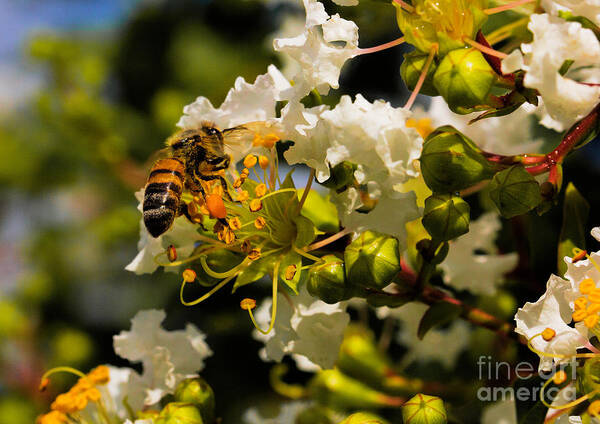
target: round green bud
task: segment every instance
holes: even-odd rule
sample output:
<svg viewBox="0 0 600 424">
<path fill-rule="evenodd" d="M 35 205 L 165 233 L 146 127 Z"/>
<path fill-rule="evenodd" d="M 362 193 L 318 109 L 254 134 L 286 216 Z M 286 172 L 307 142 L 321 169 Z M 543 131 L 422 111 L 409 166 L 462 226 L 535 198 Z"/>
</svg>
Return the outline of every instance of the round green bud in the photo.
<svg viewBox="0 0 600 424">
<path fill-rule="evenodd" d="M 428 59 L 429 54 L 424 54 L 418 51 L 414 51 L 404 55 L 404 59 L 400 68 L 400 74 L 408 89 L 414 91 L 423 69 Z M 433 76 L 437 69 L 437 64 L 433 61 L 432 61 L 420 91 L 421 94 L 432 96 L 438 96 L 439 94 L 433 83 Z"/>
<path fill-rule="evenodd" d="M 366 412 L 358 412 L 351 415 L 342 421 L 337 424 L 386 424 L 389 422 L 384 419 L 374 414 Z"/>
<path fill-rule="evenodd" d="M 189 403 L 179 402 L 171 402 L 164 407 L 158 416 L 154 420 L 154 424 L 204 424 L 200 411 L 193 405 Z"/>
<path fill-rule="evenodd" d="M 345 190 L 348 186 L 353 184 L 355 180 L 354 173 L 357 169 L 357 165 L 348 161 L 344 161 L 331 168 L 330 173 L 330 177 L 325 181 L 321 184 L 326 187 L 339 192 Z"/>
<path fill-rule="evenodd" d="M 445 408 L 442 399 L 432 396 L 418 394 L 402 405 L 403 424 L 447 424 L 447 417 Z"/>
<path fill-rule="evenodd" d="M 398 241 L 393 237 L 370 231 L 365 231 L 345 249 L 344 256 L 346 267 L 346 276 L 351 286 L 367 287 L 381 289 L 390 284 L 395 276 L 401 269 Z"/>
<path fill-rule="evenodd" d="M 423 225 L 428 232 L 435 240 L 442 241 L 446 241 L 451 240 L 464 234 L 469 231 L 470 209 L 469 204 L 459 197 L 449 194 L 434 194 L 425 200 L 425 205 L 424 214 L 422 220 Z"/>
<path fill-rule="evenodd" d="M 470 187 L 483 180 L 492 178 L 496 169 L 482 154 L 481 150 L 467 137 L 451 126 L 442 126 L 428 136 L 424 143 L 420 161 L 422 174 L 427 185 L 433 192 L 442 193 L 449 193 Z"/>
<path fill-rule="evenodd" d="M 295 418 L 294 424 L 333 424 L 330 415 L 328 408 L 317 405 L 313 406 L 305 409 L 298 414 Z"/>
<path fill-rule="evenodd" d="M 344 261 L 333 255 L 326 255 L 321 258 L 324 262 L 318 264 L 310 268 L 307 285 L 308 292 L 313 296 L 316 297 L 329 304 L 333 304 L 349 298 L 350 292 L 346 282 Z"/>
<path fill-rule="evenodd" d="M 497 75 L 479 51 L 471 48 L 463 48 L 451 51 L 443 58 L 438 67 L 433 78 L 433 83 L 438 92 L 446 101 L 451 110 L 460 114 L 466 114 L 485 107 L 490 101 L 490 93 L 497 79 Z"/>
<path fill-rule="evenodd" d="M 209 384 L 202 377 L 197 377 L 192 379 L 186 379 L 179 383 L 175 391 L 174 396 L 176 401 L 188 403 L 192 404 L 199 409 L 205 423 L 212 423 L 215 419 L 215 398 L 213 390 Z"/>
<path fill-rule="evenodd" d="M 403 398 L 389 396 L 373 389 L 359 381 L 347 376 L 337 369 L 319 371 L 309 382 L 308 388 L 311 398 L 323 405 L 336 409 L 364 408 L 366 409 L 384 407 L 400 406 L 403 402 Z"/>
<path fill-rule="evenodd" d="M 519 165 L 516 165 L 497 173 L 493 178 L 489 185 L 489 193 L 490 197 L 495 204 L 502 215 L 506 218 L 511 218 L 515 216 L 525 214 L 540 204 L 543 200 L 539 183 L 535 179 L 532 175 L 527 172 L 523 166 Z"/>
<path fill-rule="evenodd" d="M 387 372 L 391 372 L 391 368 L 385 356 L 376 348 L 374 337 L 371 331 L 361 326 L 356 325 L 348 327 L 344 335 L 336 365 L 343 373 L 359 380 L 367 383 L 371 386 L 380 388 Z"/>
</svg>

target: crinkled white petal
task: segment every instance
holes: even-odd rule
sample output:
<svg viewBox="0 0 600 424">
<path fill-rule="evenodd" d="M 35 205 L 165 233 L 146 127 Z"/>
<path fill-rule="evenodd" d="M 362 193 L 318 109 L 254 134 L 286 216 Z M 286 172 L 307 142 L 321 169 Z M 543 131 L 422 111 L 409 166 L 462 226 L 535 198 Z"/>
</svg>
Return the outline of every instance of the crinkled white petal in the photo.
<svg viewBox="0 0 600 424">
<path fill-rule="evenodd" d="M 195 102 L 184 107 L 184 114 L 176 125 L 182 129 L 198 128 L 205 121 L 210 121 L 216 124 L 221 129 L 229 128 L 255 121 L 264 121 L 276 128 L 280 125 L 276 115 L 276 106 L 278 101 L 282 99 L 282 92 L 291 88 L 291 84 L 275 66 L 269 65 L 267 73 L 258 76 L 253 84 L 249 84 L 241 77 L 237 78 L 232 89 L 228 93 L 224 101 L 219 108 L 215 108 L 206 97 L 198 97 Z M 226 150 L 232 157 L 234 164 L 242 159 L 250 152 L 257 149 L 252 147 L 251 143 L 238 145 L 226 145 Z"/>
<path fill-rule="evenodd" d="M 295 424 L 296 418 L 300 412 L 307 408 L 310 404 L 309 402 L 301 401 L 289 401 L 281 404 L 279 414 L 274 417 L 263 417 L 255 407 L 246 410 L 242 418 L 244 424 Z"/>
<path fill-rule="evenodd" d="M 497 214 L 492 211 L 484 214 L 478 219 L 470 223 L 470 232 L 450 242 L 450 248 L 447 256 L 440 266 L 444 273 L 444 282 L 453 287 L 460 290 L 467 290 L 474 294 L 483 295 L 491 295 L 495 293 L 497 287 L 503 280 L 503 275 L 514 269 L 518 262 L 518 257 L 517 253 L 498 254 L 495 244 L 497 233 L 501 229 L 501 224 Z"/>
<path fill-rule="evenodd" d="M 478 114 L 459 115 L 451 111 L 442 97 L 433 97 L 428 112 L 416 109 L 415 118 L 431 119 L 433 129 L 445 125 L 451 125 L 473 140 L 483 150 L 497 154 L 508 155 L 527 153 L 539 153 L 543 143 L 543 139 L 535 138 L 532 132 L 533 126 L 538 122 L 535 118 L 536 107 L 527 103 L 509 115 L 501 117 L 491 117 L 469 124 Z"/>
<path fill-rule="evenodd" d="M 421 341 L 418 336 L 418 330 L 421 319 L 429 306 L 416 302 L 412 302 L 396 308 L 379 307 L 377 313 L 378 318 L 393 317 L 400 321 L 401 327 L 397 335 L 397 341 L 408 349 L 402 361 L 408 364 L 414 361 L 420 362 L 437 361 L 444 365 L 448 370 L 453 368 L 459 355 L 468 346 L 470 333 L 468 326 L 463 322 L 455 321 L 447 329 L 431 329 Z"/>
<path fill-rule="evenodd" d="M 600 96 L 600 87 L 587 86 L 572 79 L 571 71 L 564 76 L 560 75 L 559 70 L 567 60 L 573 60 L 572 71 L 585 67 L 592 67 L 592 74 L 598 75 L 600 60 L 600 43 L 591 30 L 583 28 L 578 22 L 569 22 L 547 14 L 531 15 L 528 28 L 534 35 L 533 43 L 521 45 L 521 50 L 524 54 L 521 67 L 526 73 L 524 85 L 538 90 L 542 97 L 549 118 L 542 119 L 541 123 L 558 131 L 562 131 L 567 129 L 590 112 L 597 103 Z M 504 70 L 514 70 L 521 60 L 516 52 L 504 60 Z"/>
<path fill-rule="evenodd" d="M 265 343 L 265 347 L 261 350 L 260 355 L 263 360 L 281 361 L 284 355 L 292 354 L 306 357 L 311 363 L 324 369 L 328 369 L 334 366 L 343 337 L 344 331 L 349 322 L 349 315 L 345 312 L 346 306 L 344 302 L 331 305 L 327 304 L 311 296 L 303 285 L 296 296 L 289 296 L 293 304 L 292 306 L 284 295 L 278 294 L 277 318 L 273 329 L 269 334 L 265 335 L 255 330 L 253 334 L 254 338 Z M 264 329 L 268 327 L 271 319 L 271 299 L 266 299 L 256 311 L 255 318 L 259 326 Z M 315 368 L 309 366 L 307 362 L 301 361 L 298 365 L 306 369 Z"/>
<path fill-rule="evenodd" d="M 571 12 L 575 16 L 581 16 L 588 19 L 597 25 L 600 25 L 600 0 L 542 0 L 542 7 L 549 13 L 555 15 L 560 11 L 567 10 Z"/>
<path fill-rule="evenodd" d="M 294 78 L 295 85 L 293 89 L 288 91 L 288 99 L 299 100 L 315 88 L 322 94 L 327 94 L 330 87 L 339 88 L 338 80 L 342 67 L 348 59 L 354 56 L 358 47 L 358 27 L 352 22 L 335 15 L 331 17 L 325 12 L 323 4 L 315 0 L 304 0 L 306 15 L 305 27 L 302 33 L 294 37 L 274 39 L 273 46 L 276 51 L 286 54 L 300 64 L 300 71 Z"/>
<path fill-rule="evenodd" d="M 179 258 L 184 259 L 191 255 L 199 238 L 196 225 L 190 222 L 187 218 L 180 216 L 175 219 L 173 224 L 170 229 L 160 236 L 156 238 L 152 237 L 148 232 L 144 224 L 143 219 L 140 222 L 140 239 L 138 243 L 139 254 L 124 269 L 138 274 L 153 273 L 159 266 L 155 260 L 156 255 L 165 252 L 170 245 L 175 246 Z M 144 194 L 144 189 L 134 193 L 139 202 L 138 209 L 142 213 L 142 205 Z"/>
<path fill-rule="evenodd" d="M 591 230 L 591 234 L 596 240 L 600 242 L 600 227 L 596 227 Z"/>
<path fill-rule="evenodd" d="M 573 290 L 571 282 L 554 275 L 548 280 L 546 292 L 534 303 L 527 302 L 524 307 L 519 309 L 515 316 L 516 326 L 516 332 L 531 340 L 531 344 L 535 349 L 549 354 L 570 355 L 575 354 L 577 349 L 583 346 L 587 340 L 575 329 L 568 325 L 571 321 L 572 310 L 569 300 Z M 539 336 L 532 338 L 542 332 L 548 327 L 556 332 L 556 336 L 548 342 Z M 552 367 L 552 357 L 540 356 L 540 369 L 547 370 Z"/>
<path fill-rule="evenodd" d="M 593 264 L 600 264 L 600 252 L 594 252 L 589 255 L 593 260 L 587 259 L 581 260 L 573 263 L 571 257 L 565 257 L 564 259 L 567 266 L 567 270 L 564 277 L 571 281 L 574 290 L 578 290 L 581 282 L 585 279 L 590 278 L 597 283 L 600 282 L 600 270 Z"/>
<path fill-rule="evenodd" d="M 113 338 L 115 352 L 120 356 L 132 362 L 143 362 L 143 372 L 141 376 L 134 372 L 130 377 L 128 384 L 133 388 L 144 387 L 144 405 L 152 405 L 158 402 L 165 394 L 172 393 L 179 382 L 186 378 L 197 376 L 196 372 L 204 368 L 204 360 L 213 353 L 204 340 L 206 336 L 189 323 L 185 330 L 167 331 L 162 328 L 161 324 L 165 317 L 164 311 L 154 310 L 139 311 L 132 320 L 132 326 L 130 331 L 124 331 Z"/>
</svg>

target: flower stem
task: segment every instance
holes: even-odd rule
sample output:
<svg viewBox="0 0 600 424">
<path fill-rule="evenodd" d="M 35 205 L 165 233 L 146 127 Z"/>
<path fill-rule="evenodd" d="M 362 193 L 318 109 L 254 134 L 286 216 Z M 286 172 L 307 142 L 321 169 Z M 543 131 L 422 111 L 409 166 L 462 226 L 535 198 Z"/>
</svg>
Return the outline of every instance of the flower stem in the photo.
<svg viewBox="0 0 600 424">
<path fill-rule="evenodd" d="M 404 43 L 405 40 L 404 37 L 400 37 L 400 38 L 380 45 L 368 48 L 360 48 L 356 50 L 355 57 L 361 55 L 373 53 L 388 49 Z"/>
<path fill-rule="evenodd" d="M 412 93 L 404 107 L 404 109 L 410 109 L 415 101 L 417 96 L 421 89 L 426 77 L 434 57 L 438 49 L 437 43 L 430 49 L 429 55 L 425 64 L 422 70 L 416 85 Z"/>
<path fill-rule="evenodd" d="M 299 203 L 296 214 L 298 214 L 299 215 L 306 200 L 310 191 L 316 172 L 314 168 L 311 168 L 310 174 L 306 185 Z"/>
<path fill-rule="evenodd" d="M 537 0 L 518 0 L 511 3 L 493 8 L 485 9 L 483 11 L 485 14 L 490 15 L 498 13 L 512 9 L 528 3 L 531 3 Z"/>
<path fill-rule="evenodd" d="M 329 244 L 334 242 L 352 232 L 348 229 L 344 229 L 333 235 L 329 237 L 318 242 L 312 244 L 308 246 L 303 249 L 305 252 L 309 252 L 313 250 L 316 250 Z"/>
</svg>

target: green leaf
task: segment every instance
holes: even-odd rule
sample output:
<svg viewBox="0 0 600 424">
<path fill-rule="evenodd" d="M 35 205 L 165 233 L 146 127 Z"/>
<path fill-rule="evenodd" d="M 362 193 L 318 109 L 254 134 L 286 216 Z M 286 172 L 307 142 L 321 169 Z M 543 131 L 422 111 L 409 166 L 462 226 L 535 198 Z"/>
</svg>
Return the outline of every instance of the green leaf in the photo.
<svg viewBox="0 0 600 424">
<path fill-rule="evenodd" d="M 500 212 L 504 217 L 509 218 L 527 213 L 541 203 L 543 199 L 541 193 L 540 187 L 535 178 L 528 173 L 522 165 L 515 165 L 498 173 L 493 178 L 489 186 L 489 190 L 490 197 L 496 205 Z"/>
<path fill-rule="evenodd" d="M 462 310 L 459 306 L 445 302 L 439 302 L 433 304 L 425 313 L 421 319 L 418 329 L 418 335 L 419 339 L 423 339 L 427 332 L 433 328 L 450 322 L 459 316 Z"/>
<path fill-rule="evenodd" d="M 302 258 L 299 254 L 292 250 L 290 250 L 282 259 L 279 268 L 279 275 L 282 281 L 289 287 L 293 290 L 295 294 L 299 294 L 297 288 L 302 274 L 301 270 L 302 264 Z M 285 279 L 286 269 L 291 265 L 296 266 L 296 271 L 293 278 L 290 280 Z"/>
<path fill-rule="evenodd" d="M 334 233 L 339 231 L 339 223 L 337 209 L 329 200 L 329 196 L 325 197 L 320 194 L 315 190 L 311 190 L 308 195 L 302 209 L 302 215 L 311 220 L 319 231 Z M 303 191 L 298 191 L 298 195 L 301 196 Z"/>
<path fill-rule="evenodd" d="M 314 240 L 316 236 L 315 227 L 312 221 L 304 216 L 300 215 L 296 217 L 295 222 L 297 234 L 294 243 L 295 247 L 301 248 L 306 246 Z"/>
<path fill-rule="evenodd" d="M 563 260 L 565 256 L 573 256 L 573 248 L 585 249 L 586 229 L 586 225 L 589 215 L 590 205 L 571 182 L 566 188 L 563 209 L 563 218 L 558 247 L 558 270 L 560 275 L 564 275 L 567 269 L 567 265 Z"/>
</svg>

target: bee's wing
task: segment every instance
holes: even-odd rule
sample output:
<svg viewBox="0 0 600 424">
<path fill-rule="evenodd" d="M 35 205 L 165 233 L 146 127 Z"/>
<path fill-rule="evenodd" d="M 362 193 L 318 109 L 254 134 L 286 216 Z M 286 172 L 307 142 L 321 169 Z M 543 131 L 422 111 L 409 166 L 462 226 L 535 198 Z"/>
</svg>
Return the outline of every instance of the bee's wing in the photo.
<svg viewBox="0 0 600 424">
<path fill-rule="evenodd" d="M 256 134 L 256 130 L 254 130 L 249 124 L 245 124 L 235 127 L 226 129 L 222 131 L 224 144 L 232 146 L 248 144 L 252 142 Z"/>
<path fill-rule="evenodd" d="M 149 156 L 144 165 L 145 168 L 148 169 L 156 162 L 161 159 L 165 159 L 171 157 L 172 153 L 171 148 L 167 147 L 156 151 Z"/>
</svg>

